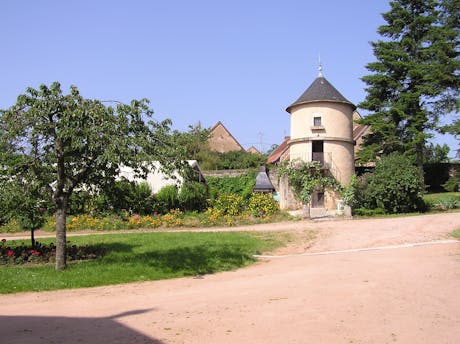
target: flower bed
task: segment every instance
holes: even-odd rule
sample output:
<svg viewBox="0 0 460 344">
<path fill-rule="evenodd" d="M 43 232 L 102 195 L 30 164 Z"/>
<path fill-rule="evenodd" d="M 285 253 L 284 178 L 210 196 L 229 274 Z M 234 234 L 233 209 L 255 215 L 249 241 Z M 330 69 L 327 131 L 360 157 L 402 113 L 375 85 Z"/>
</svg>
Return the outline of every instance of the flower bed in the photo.
<svg viewBox="0 0 460 344">
<path fill-rule="evenodd" d="M 18 246 L 12 245 L 8 245 L 6 239 L 2 239 L 0 249 L 0 265 L 11 265 L 39 263 L 54 263 L 56 255 L 56 247 L 53 243 L 46 245 L 36 242 L 36 245 L 33 247 L 22 244 Z M 101 246 L 81 246 L 71 245 L 68 241 L 67 248 L 67 262 L 95 259 L 101 257 L 105 254 L 105 249 Z"/>
</svg>

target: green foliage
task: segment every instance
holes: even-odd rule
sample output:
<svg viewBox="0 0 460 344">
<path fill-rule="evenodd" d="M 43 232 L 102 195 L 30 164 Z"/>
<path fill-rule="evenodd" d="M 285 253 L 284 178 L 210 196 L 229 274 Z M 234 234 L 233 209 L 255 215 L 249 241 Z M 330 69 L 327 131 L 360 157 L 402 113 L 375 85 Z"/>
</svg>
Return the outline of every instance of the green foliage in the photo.
<svg viewBox="0 0 460 344">
<path fill-rule="evenodd" d="M 48 195 L 40 188 L 34 184 L 16 180 L 13 180 L 2 183 L 0 190 L 0 225 L 3 225 L 14 219 L 18 224 L 22 230 L 34 230 L 39 228 L 43 225 L 45 212 L 48 205 L 46 197 Z"/>
<path fill-rule="evenodd" d="M 246 201 L 251 196 L 255 183 L 257 172 L 256 170 L 251 171 L 236 177 L 224 177 L 220 178 L 216 177 L 208 177 L 206 178 L 209 188 L 210 196 L 212 200 L 216 199 L 220 194 L 240 194 Z"/>
<path fill-rule="evenodd" d="M 232 151 L 224 153 L 220 153 L 215 151 L 211 151 L 208 142 L 210 135 L 210 130 L 208 129 L 201 128 L 200 124 L 193 126 L 189 126 L 189 130 L 185 132 L 174 131 L 173 135 L 173 139 L 177 146 L 181 148 L 184 156 L 188 159 L 197 160 L 203 170 L 243 169 L 252 168 L 256 168 L 265 162 L 266 156 L 259 154 L 253 154 L 243 150 L 237 151 Z"/>
<path fill-rule="evenodd" d="M 64 95 L 58 82 L 54 82 L 51 86 L 41 85 L 38 89 L 28 88 L 25 94 L 19 95 L 16 104 L 9 109 L 0 112 L 1 149 L 6 151 L 0 157 L 0 166 L 5 174 L 20 181 L 24 180 L 47 190 L 54 204 L 59 221 L 56 221 L 57 254 L 56 269 L 61 270 L 65 268 L 65 219 L 70 198 L 74 190 L 85 185 L 100 186 L 112 183 L 118 174 L 118 166 L 123 165 L 131 167 L 140 175 L 146 175 L 148 167 L 142 162 L 158 160 L 163 166 L 171 166 L 183 159 L 173 142 L 169 133 L 170 120 L 155 123 L 152 119 L 153 112 L 148 106 L 148 99 L 134 100 L 129 104 L 116 103 L 114 107 L 106 105 L 101 101 L 82 98 L 76 86 L 71 86 L 69 94 Z"/>
<path fill-rule="evenodd" d="M 219 195 L 213 204 L 213 208 L 219 211 L 220 215 L 226 215 L 235 216 L 240 214 L 244 211 L 245 207 L 245 200 L 241 195 L 229 193 L 224 193 Z"/>
<path fill-rule="evenodd" d="M 447 163 L 450 161 L 449 157 L 450 147 L 446 144 L 441 145 L 437 144 L 429 143 L 431 144 L 426 145 L 424 153 L 424 164 L 434 164 Z"/>
<path fill-rule="evenodd" d="M 363 149 L 358 153 L 361 159 L 367 161 L 375 161 L 380 154 L 385 155 L 395 151 L 403 152 L 413 160 L 421 172 L 424 159 L 425 144 L 430 135 L 430 130 L 437 129 L 439 117 L 459 109 L 459 100 L 460 78 L 458 74 L 460 63 L 458 56 L 458 0 L 444 0 L 436 1 L 428 0 L 416 1 L 396 0 L 390 2 L 391 9 L 382 15 L 387 24 L 378 27 L 378 33 L 385 38 L 371 43 L 377 61 L 365 65 L 372 74 L 361 78 L 367 85 L 367 97 L 358 107 L 371 111 L 360 123 L 372 126 L 372 132 L 365 137 Z"/>
<path fill-rule="evenodd" d="M 167 185 L 160 189 L 156 196 L 157 207 L 157 211 L 164 214 L 168 212 L 172 209 L 175 209 L 179 207 L 178 189 L 176 185 Z"/>
<path fill-rule="evenodd" d="M 214 169 L 238 169 L 257 168 L 265 162 L 266 158 L 264 155 L 247 152 L 243 150 L 238 151 L 230 151 L 225 153 L 221 153 L 218 155 L 220 159 L 220 164 Z"/>
<path fill-rule="evenodd" d="M 410 159 L 398 153 L 392 153 L 377 162 L 374 172 L 363 177 L 358 188 L 358 208 L 376 209 L 379 208 L 384 209 L 386 213 L 404 213 L 422 209 L 423 204 L 421 194 L 423 191 L 422 177 L 416 167 L 412 164 Z"/>
<path fill-rule="evenodd" d="M 13 192 L 16 190 L 10 186 L 12 186 L 12 182 L 4 182 L 0 184 L 0 226 L 6 224 L 11 220 L 12 216 L 12 211 L 16 206 L 16 200 Z"/>
<path fill-rule="evenodd" d="M 449 175 L 450 173 L 449 179 L 442 185 L 446 191 L 452 192 L 456 192 L 460 190 L 460 168 L 459 170 L 457 166 L 457 169 L 453 168 L 451 169 Z"/>
<path fill-rule="evenodd" d="M 353 209 L 353 214 L 359 216 L 363 216 L 367 217 L 368 216 L 370 217 L 378 215 L 383 215 L 385 214 L 385 210 L 381 208 L 370 209 L 362 208 L 355 208 L 357 209 Z"/>
<path fill-rule="evenodd" d="M 432 193 L 423 195 L 423 200 L 426 205 L 428 209 L 432 209 L 441 210 L 449 208 L 449 204 L 456 202 L 458 206 L 460 203 L 460 192 L 441 192 L 439 193 Z"/>
<path fill-rule="evenodd" d="M 451 192 L 455 192 L 459 191 L 460 187 L 460 182 L 459 177 L 453 176 L 447 180 L 447 182 L 442 185 L 445 189 L 446 191 Z"/>
<path fill-rule="evenodd" d="M 35 200 L 30 198 L 26 198 L 20 209 L 17 209 L 16 213 L 16 217 L 22 229 L 31 230 L 39 229 L 44 223 L 44 215 L 43 217 L 44 210 L 41 209 L 39 204 Z"/>
<path fill-rule="evenodd" d="M 75 190 L 72 194 L 69 199 L 69 205 L 68 214 L 76 215 L 77 214 L 82 214 L 88 212 L 92 212 L 96 210 L 96 203 L 97 197 L 91 192 L 84 190 Z"/>
<path fill-rule="evenodd" d="M 346 186 L 342 188 L 341 196 L 344 203 L 344 205 L 348 205 L 352 207 L 353 207 L 357 204 L 357 200 L 356 196 L 358 184 L 358 179 L 356 175 L 352 175 L 352 177 L 350 183 Z"/>
<path fill-rule="evenodd" d="M 259 217 L 263 217 L 274 214 L 279 211 L 279 205 L 274 199 L 271 193 L 253 193 L 249 200 L 248 207 L 251 212 L 253 216 Z"/>
<path fill-rule="evenodd" d="M 215 170 L 236 169 L 240 169 L 257 168 L 266 161 L 266 155 L 250 153 L 243 150 L 235 151 L 230 151 L 225 153 L 221 153 L 212 151 L 207 151 L 203 150 L 200 154 L 198 158 L 201 167 L 205 170 Z"/>
<path fill-rule="evenodd" d="M 193 126 L 189 126 L 189 130 L 185 132 L 173 131 L 173 140 L 178 147 L 184 151 L 184 156 L 189 160 L 197 160 L 201 162 L 200 159 L 202 156 L 203 152 L 209 151 L 208 142 L 207 144 L 210 134 L 210 130 L 201 128 L 200 124 Z"/>
<path fill-rule="evenodd" d="M 438 201 L 435 205 L 435 208 L 442 210 L 449 210 L 454 209 L 458 207 L 459 201 L 456 199 L 452 197 L 448 197 L 450 198 L 443 198 L 439 200 Z"/>
<path fill-rule="evenodd" d="M 191 181 L 193 182 L 186 182 L 182 185 L 178 196 L 178 200 L 181 208 L 185 211 L 201 211 L 205 209 L 207 205 L 208 191 L 206 186 L 202 183 Z"/>
<path fill-rule="evenodd" d="M 441 132 L 445 133 L 446 132 L 450 133 L 451 134 L 460 142 L 460 119 L 457 118 L 457 119 L 450 124 L 441 128 Z M 456 150 L 457 152 L 457 157 L 460 158 L 460 147 Z"/>
<path fill-rule="evenodd" d="M 289 184 L 293 190 L 294 194 L 298 200 L 307 205 L 311 201 L 312 194 L 315 189 L 322 189 L 327 188 L 336 190 L 340 190 L 340 184 L 333 177 L 324 175 L 324 172 L 321 168 L 321 163 L 315 161 L 307 162 L 299 160 L 294 160 L 281 165 L 279 171 L 280 176 L 287 176 Z"/>
<path fill-rule="evenodd" d="M 147 183 L 137 183 L 124 179 L 115 181 L 113 184 L 105 186 L 105 187 L 97 197 L 99 201 L 97 205 L 97 210 L 101 212 L 109 210 L 117 212 L 129 211 L 138 214 L 148 214 L 152 212 L 154 207 L 152 193 L 151 189 Z"/>
</svg>

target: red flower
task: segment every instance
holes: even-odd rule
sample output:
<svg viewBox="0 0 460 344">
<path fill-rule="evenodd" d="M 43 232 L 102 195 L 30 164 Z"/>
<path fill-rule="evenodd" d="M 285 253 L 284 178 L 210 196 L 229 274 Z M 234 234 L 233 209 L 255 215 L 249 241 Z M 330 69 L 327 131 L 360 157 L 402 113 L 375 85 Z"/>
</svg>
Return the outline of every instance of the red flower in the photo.
<svg viewBox="0 0 460 344">
<path fill-rule="evenodd" d="M 7 255 L 8 257 L 12 257 L 14 255 L 14 251 L 12 250 L 8 250 Z"/>
<path fill-rule="evenodd" d="M 40 252 L 32 249 L 32 250 L 29 251 L 31 254 L 35 256 L 39 256 L 40 254 Z"/>
</svg>

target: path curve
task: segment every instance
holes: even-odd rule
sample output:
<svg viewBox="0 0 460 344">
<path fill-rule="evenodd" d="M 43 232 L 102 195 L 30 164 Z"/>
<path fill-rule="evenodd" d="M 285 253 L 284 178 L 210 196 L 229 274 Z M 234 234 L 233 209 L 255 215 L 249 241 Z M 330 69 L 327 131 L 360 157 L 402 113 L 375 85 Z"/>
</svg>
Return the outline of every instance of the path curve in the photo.
<svg viewBox="0 0 460 344">
<path fill-rule="evenodd" d="M 271 343 L 437 343 L 452 344 L 460 342 L 460 299 L 457 295 L 460 282 L 460 241 L 435 245 L 419 245 L 388 250 L 371 250 L 320 255 L 299 255 L 278 259 L 269 259 L 244 269 L 196 278 L 188 278 L 83 289 L 36 293 L 26 293 L 0 296 L 0 334 L 2 342 L 14 344 L 47 343 Z M 449 239 L 448 233 L 460 227 L 460 213 L 397 218 L 324 222 L 303 221 L 290 224 L 252 226 L 247 230 L 265 230 L 318 231 L 317 241 L 307 247 L 293 245 L 290 250 L 310 253 L 426 242 Z"/>
</svg>

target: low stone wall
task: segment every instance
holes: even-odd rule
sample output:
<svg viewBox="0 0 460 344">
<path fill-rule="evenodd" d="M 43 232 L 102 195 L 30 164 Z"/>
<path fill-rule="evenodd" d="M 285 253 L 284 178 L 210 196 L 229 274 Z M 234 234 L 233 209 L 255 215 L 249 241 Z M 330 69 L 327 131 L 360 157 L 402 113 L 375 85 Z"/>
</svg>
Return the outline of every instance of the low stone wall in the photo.
<svg viewBox="0 0 460 344">
<path fill-rule="evenodd" d="M 302 204 L 298 201 L 296 199 L 292 190 L 289 186 L 287 176 L 279 177 L 278 169 L 274 168 L 268 171 L 268 175 L 270 180 L 274 187 L 276 192 L 278 193 L 279 198 L 280 208 L 284 210 L 295 210 L 302 209 Z"/>
<path fill-rule="evenodd" d="M 250 169 L 235 169 L 233 170 L 210 170 L 202 171 L 202 174 L 206 177 L 214 177 L 218 178 L 229 177 L 237 177 L 251 171 Z"/>
</svg>

